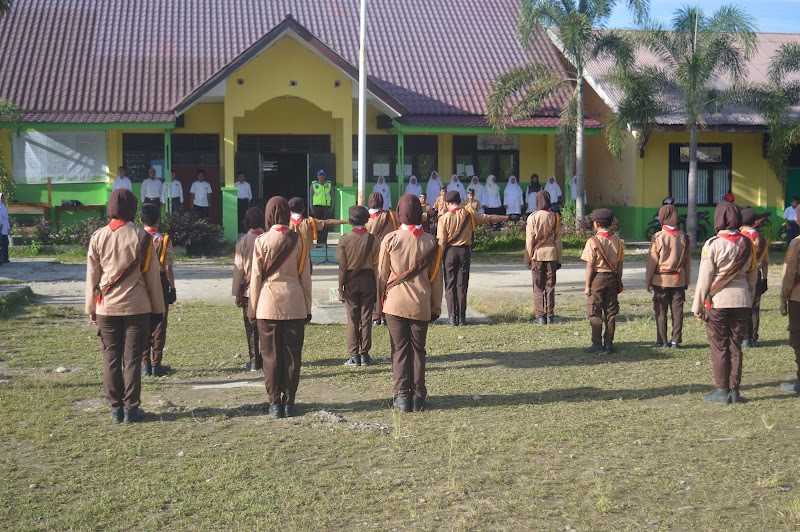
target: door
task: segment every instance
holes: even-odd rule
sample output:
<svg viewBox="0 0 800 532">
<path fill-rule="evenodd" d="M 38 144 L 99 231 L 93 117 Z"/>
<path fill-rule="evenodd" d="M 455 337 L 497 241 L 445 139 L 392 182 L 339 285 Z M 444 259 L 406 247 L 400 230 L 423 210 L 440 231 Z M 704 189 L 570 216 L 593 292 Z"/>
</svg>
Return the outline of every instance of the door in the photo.
<svg viewBox="0 0 800 532">
<path fill-rule="evenodd" d="M 306 178 L 307 172 L 307 155 L 302 153 L 270 153 L 261 155 L 261 171 L 262 179 L 261 184 L 265 200 L 274 196 L 281 196 L 288 199 L 295 197 L 307 198 L 307 182 Z"/>
<path fill-rule="evenodd" d="M 791 204 L 791 199 L 794 197 L 800 196 L 800 168 L 792 168 L 787 171 L 787 174 L 785 188 L 785 203 L 784 207 Z"/>
<path fill-rule="evenodd" d="M 221 177 L 220 166 L 185 164 L 187 165 L 173 165 L 172 168 L 176 173 L 178 179 L 184 186 L 184 197 L 185 199 L 184 208 L 188 209 L 190 198 L 189 192 L 191 185 L 196 179 L 197 172 L 201 170 L 205 173 L 207 182 L 211 185 L 212 193 L 209 199 L 209 222 L 213 224 L 220 225 L 222 220 L 221 205 Z"/>
<path fill-rule="evenodd" d="M 264 199 L 264 192 L 262 188 L 261 169 L 261 155 L 257 152 L 243 152 L 241 151 L 236 153 L 236 169 L 237 177 L 239 172 L 244 172 L 246 177 L 246 181 L 250 184 L 253 195 L 253 199 L 257 202 Z"/>
</svg>

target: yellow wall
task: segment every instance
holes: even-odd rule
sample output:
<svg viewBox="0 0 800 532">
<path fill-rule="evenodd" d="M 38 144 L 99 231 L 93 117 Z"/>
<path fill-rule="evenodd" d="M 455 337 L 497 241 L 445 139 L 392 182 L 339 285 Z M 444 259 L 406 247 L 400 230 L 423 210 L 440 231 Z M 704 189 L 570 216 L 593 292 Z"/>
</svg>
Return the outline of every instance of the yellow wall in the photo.
<svg viewBox="0 0 800 532">
<path fill-rule="evenodd" d="M 0 151 L 2 151 L 6 168 L 9 174 L 13 175 L 13 168 L 11 138 L 12 132 L 7 129 L 0 129 Z"/>
<path fill-rule="evenodd" d="M 550 135 L 520 135 L 520 176 L 517 176 L 522 183 L 528 183 L 532 174 L 537 173 L 540 178 L 540 182 L 543 184 L 549 175 L 555 175 L 555 157 L 552 144 L 549 139 L 554 138 Z"/>
</svg>

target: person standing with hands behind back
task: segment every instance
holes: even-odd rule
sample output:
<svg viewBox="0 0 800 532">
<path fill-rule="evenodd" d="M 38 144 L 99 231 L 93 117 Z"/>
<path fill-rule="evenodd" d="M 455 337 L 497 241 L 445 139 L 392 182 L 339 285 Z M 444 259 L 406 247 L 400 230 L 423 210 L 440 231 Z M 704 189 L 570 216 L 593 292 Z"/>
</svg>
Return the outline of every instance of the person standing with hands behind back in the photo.
<svg viewBox="0 0 800 532">
<path fill-rule="evenodd" d="M 8 214 L 8 209 L 6 203 L 6 195 L 0 191 L 0 264 L 9 263 L 9 238 L 10 222 Z"/>
<path fill-rule="evenodd" d="M 246 211 L 244 217 L 244 224 L 248 232 L 239 239 L 236 245 L 235 251 L 232 293 L 236 307 L 243 308 L 243 320 L 248 346 L 249 360 L 246 364 L 246 369 L 253 372 L 263 370 L 262 357 L 259 347 L 259 337 L 255 326 L 248 317 L 249 300 L 248 296 L 252 272 L 252 266 L 253 250 L 256 239 L 265 232 L 263 228 L 265 216 L 261 209 L 253 207 Z"/>
<path fill-rule="evenodd" d="M 562 240 L 560 215 L 550 210 L 550 197 L 547 191 L 542 190 L 537 193 L 537 210 L 528 217 L 526 228 L 526 261 L 532 273 L 534 301 L 534 306 L 536 317 L 533 323 L 542 325 L 554 323 L 554 312 L 556 272 L 560 267 L 562 259 Z"/>
<path fill-rule="evenodd" d="M 111 193 L 107 209 L 111 222 L 93 234 L 90 241 L 87 258 L 86 299 L 85 308 L 91 322 L 97 324 L 103 355 L 103 385 L 105 397 L 112 410 L 112 421 L 128 423 L 140 421 L 144 414 L 139 408 L 141 401 L 141 356 L 152 325 L 157 325 L 166 310 L 157 255 L 154 251 L 152 236 L 132 223 L 138 206 L 135 195 L 127 189 L 117 189 Z"/>
<path fill-rule="evenodd" d="M 790 242 L 785 259 L 782 278 L 780 311 L 781 315 L 788 316 L 789 345 L 794 349 L 797 372 L 795 381 L 782 383 L 779 387 L 783 390 L 800 394 L 800 238 L 795 238 Z"/>
<path fill-rule="evenodd" d="M 197 180 L 191 185 L 190 192 L 190 196 L 192 203 L 192 209 L 195 214 L 204 219 L 208 219 L 209 215 L 209 198 L 212 193 L 212 187 L 206 180 L 206 176 L 204 171 L 201 170 L 197 172 Z"/>
<path fill-rule="evenodd" d="M 331 182 L 328 182 L 325 170 L 319 169 L 316 175 L 317 181 L 311 184 L 311 188 L 312 206 L 311 215 L 318 220 L 326 220 L 332 218 L 334 205 L 333 198 L 333 187 Z M 327 240 L 328 232 L 327 228 L 323 228 L 318 234 L 317 241 L 320 244 L 327 245 Z"/>
</svg>

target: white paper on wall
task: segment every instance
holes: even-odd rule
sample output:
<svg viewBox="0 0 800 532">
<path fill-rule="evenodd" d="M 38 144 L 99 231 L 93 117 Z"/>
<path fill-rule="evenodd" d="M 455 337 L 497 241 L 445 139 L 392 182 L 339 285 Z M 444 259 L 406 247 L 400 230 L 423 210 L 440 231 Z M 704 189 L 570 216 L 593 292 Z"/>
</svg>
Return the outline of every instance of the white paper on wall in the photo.
<svg viewBox="0 0 800 532">
<path fill-rule="evenodd" d="M 106 133 L 102 131 L 27 131 L 20 135 L 12 135 L 14 162 L 14 179 L 16 183 L 33 184 L 42 184 L 47 182 L 48 177 L 55 183 L 86 183 L 107 181 L 109 173 L 107 162 L 107 150 Z"/>
</svg>

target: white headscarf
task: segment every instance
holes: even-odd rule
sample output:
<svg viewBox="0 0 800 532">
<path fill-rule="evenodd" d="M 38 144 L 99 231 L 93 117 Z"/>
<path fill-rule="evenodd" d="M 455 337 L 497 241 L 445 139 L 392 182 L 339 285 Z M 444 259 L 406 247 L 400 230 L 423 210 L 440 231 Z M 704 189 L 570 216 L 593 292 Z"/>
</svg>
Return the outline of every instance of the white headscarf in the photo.
<svg viewBox="0 0 800 532">
<path fill-rule="evenodd" d="M 562 195 L 562 191 L 559 185 L 555 180 L 555 176 L 550 176 L 544 188 L 550 195 L 552 204 L 558 203 Z"/>
<path fill-rule="evenodd" d="M 450 183 L 447 187 L 447 191 L 452 191 L 454 190 L 459 192 L 462 202 L 465 200 L 467 195 L 464 187 L 461 183 L 457 174 L 452 174 Z"/>
<path fill-rule="evenodd" d="M 418 197 L 422 193 L 422 189 L 418 182 L 417 177 L 412 175 L 409 179 L 409 183 L 406 187 L 405 192 L 407 194 L 411 194 Z"/>
<path fill-rule="evenodd" d="M 392 204 L 391 197 L 391 191 L 383 176 L 379 176 L 377 183 L 373 187 L 372 192 L 378 192 L 382 195 L 383 199 L 383 209 L 386 210 L 390 209 Z"/>
<path fill-rule="evenodd" d="M 473 176 L 471 181 L 467 188 L 474 190 L 474 197 L 482 206 L 484 203 L 484 186 L 480 182 L 478 176 Z"/>
<path fill-rule="evenodd" d="M 7 205 L 2 201 L 5 197 L 4 193 L 0 192 L 0 225 L 3 228 L 0 230 L 0 234 L 5 235 L 9 234 L 10 225 Z"/>
<path fill-rule="evenodd" d="M 506 207 L 506 215 L 517 214 L 521 214 L 521 209 L 523 202 L 523 194 L 522 190 L 517 183 L 517 180 L 515 176 L 510 176 L 508 185 L 506 187 L 504 193 L 504 204 Z"/>
<path fill-rule="evenodd" d="M 486 180 L 486 184 L 484 188 L 484 201 L 483 203 L 486 208 L 498 208 L 502 206 L 500 195 L 500 188 L 496 183 L 496 179 L 494 175 L 489 175 Z"/>
<path fill-rule="evenodd" d="M 441 187 L 444 185 L 438 174 L 438 172 L 434 171 L 430 175 L 426 188 L 427 200 L 428 204 L 432 206 L 439 195 Z"/>
</svg>

